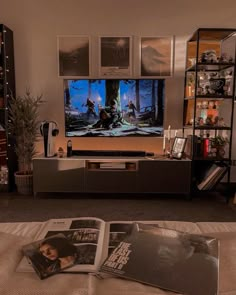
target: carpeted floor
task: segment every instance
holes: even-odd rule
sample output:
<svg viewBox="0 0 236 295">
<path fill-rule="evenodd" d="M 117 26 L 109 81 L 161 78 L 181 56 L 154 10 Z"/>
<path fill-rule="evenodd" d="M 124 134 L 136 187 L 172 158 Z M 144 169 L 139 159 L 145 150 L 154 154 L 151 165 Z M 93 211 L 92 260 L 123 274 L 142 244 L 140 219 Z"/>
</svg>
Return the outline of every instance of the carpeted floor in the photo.
<svg viewBox="0 0 236 295">
<path fill-rule="evenodd" d="M 191 200 L 187 200 L 182 196 L 162 196 L 148 195 L 144 196 L 126 195 L 107 195 L 103 196 L 99 195 L 61 194 L 51 194 L 43 195 L 34 199 L 32 196 L 23 196 L 12 194 L 1 194 L 0 201 L 0 222 L 9 222 L 42 221 L 52 218 L 81 217 L 89 216 L 102 218 L 107 221 L 112 220 L 166 220 L 189 221 L 197 222 L 198 221 L 222 221 L 231 222 L 236 221 L 236 205 L 233 205 L 233 200 L 226 204 L 225 198 L 219 194 L 212 194 L 204 196 L 195 197 Z"/>
</svg>

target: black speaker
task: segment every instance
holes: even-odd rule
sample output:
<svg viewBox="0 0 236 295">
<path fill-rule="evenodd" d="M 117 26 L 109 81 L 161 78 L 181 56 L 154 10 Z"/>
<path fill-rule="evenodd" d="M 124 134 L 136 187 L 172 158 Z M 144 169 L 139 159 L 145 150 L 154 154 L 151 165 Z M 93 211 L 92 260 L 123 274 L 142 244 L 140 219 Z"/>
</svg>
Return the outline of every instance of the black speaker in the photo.
<svg viewBox="0 0 236 295">
<path fill-rule="evenodd" d="M 67 142 L 67 157 L 71 157 L 72 155 L 72 142 L 73 141 L 69 140 Z"/>
</svg>

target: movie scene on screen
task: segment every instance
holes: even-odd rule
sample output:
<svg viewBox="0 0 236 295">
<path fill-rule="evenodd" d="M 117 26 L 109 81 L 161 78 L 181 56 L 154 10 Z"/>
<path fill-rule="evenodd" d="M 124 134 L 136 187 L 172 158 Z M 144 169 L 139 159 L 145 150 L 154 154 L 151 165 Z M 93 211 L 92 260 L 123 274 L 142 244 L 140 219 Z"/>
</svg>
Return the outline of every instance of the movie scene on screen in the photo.
<svg viewBox="0 0 236 295">
<path fill-rule="evenodd" d="M 65 137 L 107 137 L 150 136 L 163 136 L 164 107 L 165 87 L 164 79 L 74 79 L 65 79 L 64 84 L 65 123 Z"/>
</svg>

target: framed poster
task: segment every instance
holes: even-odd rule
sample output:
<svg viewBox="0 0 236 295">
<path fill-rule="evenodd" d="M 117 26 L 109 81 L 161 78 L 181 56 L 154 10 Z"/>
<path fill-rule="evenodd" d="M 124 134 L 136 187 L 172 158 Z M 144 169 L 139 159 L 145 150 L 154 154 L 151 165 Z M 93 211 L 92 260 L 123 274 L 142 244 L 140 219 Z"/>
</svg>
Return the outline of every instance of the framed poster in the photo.
<svg viewBox="0 0 236 295">
<path fill-rule="evenodd" d="M 173 62 L 174 38 L 173 36 L 169 37 L 140 37 L 140 77 L 171 77 L 173 73 Z"/>
<path fill-rule="evenodd" d="M 127 36 L 112 37 L 110 36 L 99 36 L 99 75 L 102 77 L 130 77 L 132 73 L 132 48 L 131 37 Z"/>
<path fill-rule="evenodd" d="M 64 36 L 57 36 L 58 54 L 58 68 L 59 76 L 62 77 L 72 78 L 73 77 L 86 77 L 90 76 L 90 36 L 83 36 L 68 35 Z"/>
</svg>

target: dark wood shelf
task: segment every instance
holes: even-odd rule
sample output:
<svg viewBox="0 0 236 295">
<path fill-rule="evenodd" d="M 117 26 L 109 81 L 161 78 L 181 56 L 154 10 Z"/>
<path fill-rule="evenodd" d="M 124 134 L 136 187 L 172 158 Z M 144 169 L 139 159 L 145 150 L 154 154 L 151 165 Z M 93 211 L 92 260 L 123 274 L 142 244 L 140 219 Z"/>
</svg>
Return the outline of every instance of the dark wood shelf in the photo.
<svg viewBox="0 0 236 295">
<path fill-rule="evenodd" d="M 193 160 L 198 161 L 212 161 L 217 162 L 215 161 L 222 162 L 228 162 L 232 161 L 228 158 L 211 157 L 210 157 L 194 156 L 193 155 Z"/>
<path fill-rule="evenodd" d="M 214 94 L 210 95 L 197 95 L 195 96 L 197 100 L 198 99 L 211 99 L 220 100 L 227 99 L 231 99 L 234 97 L 231 95 L 219 95 Z"/>
<path fill-rule="evenodd" d="M 183 128 L 186 129 L 192 129 L 194 128 L 196 130 L 231 130 L 232 128 L 228 126 L 210 126 L 206 125 L 200 126 L 195 126 L 195 127 L 192 125 L 184 125 Z"/>
<path fill-rule="evenodd" d="M 225 70 L 231 67 L 234 67 L 235 65 L 235 63 L 203 63 L 199 62 L 192 66 L 186 69 L 186 72 L 192 72 L 197 70 L 198 71 L 210 71 L 208 72 L 214 71 L 212 72 L 218 71 Z"/>
<path fill-rule="evenodd" d="M 185 95 L 190 94 L 190 96 L 184 97 L 183 120 L 184 123 L 183 130 L 189 140 L 187 144 L 189 155 L 191 155 L 192 163 L 191 180 L 192 178 L 192 188 L 194 191 L 194 183 L 198 176 L 205 174 L 210 167 L 214 168 L 214 164 L 219 163 L 219 165 L 228 166 L 223 174 L 218 174 L 213 183 L 203 184 L 205 188 L 212 186 L 214 190 L 217 185 L 226 174 L 229 182 L 232 148 L 233 115 L 235 95 L 235 85 L 236 63 L 235 57 L 236 51 L 235 39 L 236 29 L 230 28 L 199 28 L 194 32 L 192 36 L 187 42 L 187 53 L 185 75 Z M 212 144 L 212 139 L 221 135 L 228 138 L 227 149 L 222 154 L 222 158 L 216 153 L 216 149 Z M 188 82 L 194 82 L 189 90 Z M 202 118 L 200 122 L 205 125 L 198 125 L 199 121 L 197 119 Z M 209 102 L 214 100 L 214 106 Z M 192 130 L 190 136 L 188 130 Z M 206 140 L 208 135 L 210 140 Z M 214 172 L 218 173 L 218 170 Z"/>
<path fill-rule="evenodd" d="M 14 143 L 15 142 L 13 137 L 9 135 L 8 124 L 9 117 L 8 113 L 9 101 L 9 96 L 11 92 L 15 97 L 15 84 L 14 61 L 14 50 L 13 31 L 3 24 L 0 24 L 1 39 L 0 46 L 0 66 L 2 67 L 1 72 L 0 82 L 1 88 L 0 94 L 1 98 L 0 119 L 1 132 L 1 136 L 4 140 L 3 148 L 5 152 L 0 155 L 0 169 L 4 169 L 8 175 L 7 179 L 7 183 L 3 183 L 8 191 L 12 191 L 15 187 L 14 174 L 17 168 L 17 158 L 15 154 Z"/>
</svg>

